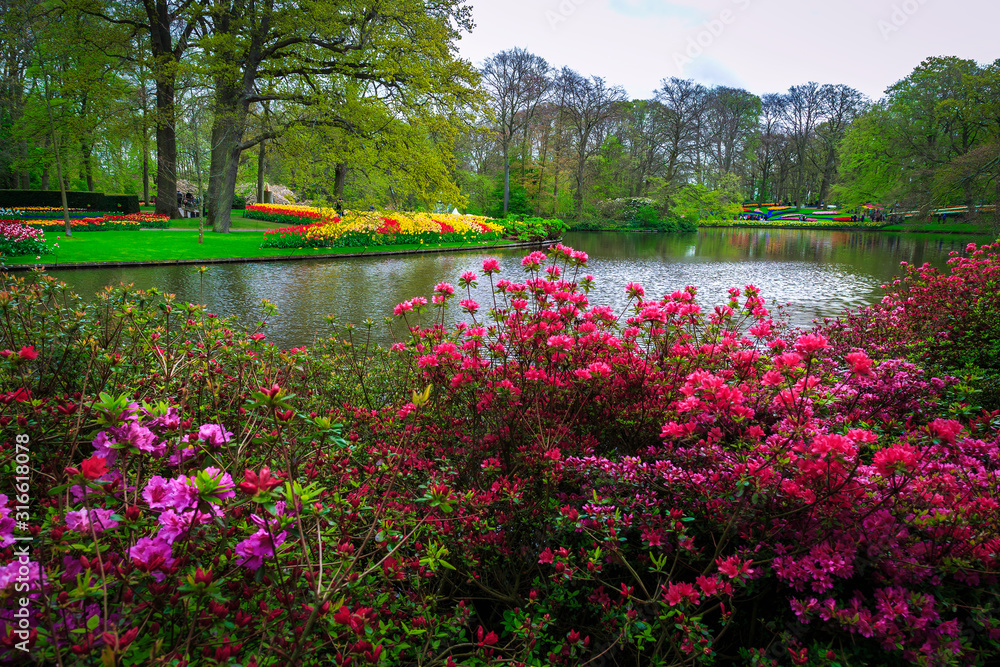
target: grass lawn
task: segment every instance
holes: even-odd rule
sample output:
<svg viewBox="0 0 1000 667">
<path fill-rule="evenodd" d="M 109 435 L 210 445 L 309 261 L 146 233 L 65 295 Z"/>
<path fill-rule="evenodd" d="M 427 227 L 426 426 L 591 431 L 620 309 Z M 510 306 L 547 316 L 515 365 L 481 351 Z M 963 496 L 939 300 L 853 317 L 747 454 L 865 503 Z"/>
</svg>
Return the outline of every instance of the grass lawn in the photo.
<svg viewBox="0 0 1000 667">
<path fill-rule="evenodd" d="M 308 256 L 364 252 L 410 250 L 428 247 L 437 248 L 469 247 L 467 243 L 448 243 L 431 246 L 415 245 L 390 245 L 361 248 L 281 249 L 274 248 L 260 249 L 263 233 L 250 231 L 221 234 L 205 231 L 203 244 L 199 245 L 197 231 L 173 230 L 111 231 L 105 232 L 79 232 L 68 238 L 63 234 L 46 234 L 50 244 L 59 243 L 56 253 L 42 256 L 26 255 L 3 258 L 7 265 L 36 265 L 57 266 L 61 264 L 81 262 L 104 262 L 206 260 L 231 258 Z"/>
<path fill-rule="evenodd" d="M 888 231 L 931 233 L 952 233 L 975 234 L 988 234 L 989 230 L 988 226 L 983 224 L 976 224 L 961 222 L 951 222 L 947 223 L 935 222 L 921 222 L 914 221 L 910 222 L 887 225 L 881 229 Z"/>
</svg>

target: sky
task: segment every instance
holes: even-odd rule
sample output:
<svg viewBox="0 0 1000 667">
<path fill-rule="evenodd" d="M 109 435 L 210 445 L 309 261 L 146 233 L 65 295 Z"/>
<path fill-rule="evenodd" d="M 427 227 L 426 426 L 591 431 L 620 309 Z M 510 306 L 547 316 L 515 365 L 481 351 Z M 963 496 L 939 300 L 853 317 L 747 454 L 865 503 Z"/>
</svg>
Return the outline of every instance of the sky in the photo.
<svg viewBox="0 0 1000 667">
<path fill-rule="evenodd" d="M 886 88 L 906 76 L 928 56 L 957 56 L 986 64 L 1000 58 L 1000 1 L 988 0 L 468 0 L 477 27 L 458 42 L 460 55 L 478 67 L 491 55 L 518 46 L 546 59 L 551 66 L 572 68 L 582 75 L 603 77 L 609 85 L 622 85 L 632 99 L 650 99 L 662 79 L 677 76 L 710 86 L 721 85 L 744 88 L 756 94 L 785 92 L 791 86 L 814 81 L 821 84 L 847 84 L 876 100 L 882 97 Z"/>
</svg>

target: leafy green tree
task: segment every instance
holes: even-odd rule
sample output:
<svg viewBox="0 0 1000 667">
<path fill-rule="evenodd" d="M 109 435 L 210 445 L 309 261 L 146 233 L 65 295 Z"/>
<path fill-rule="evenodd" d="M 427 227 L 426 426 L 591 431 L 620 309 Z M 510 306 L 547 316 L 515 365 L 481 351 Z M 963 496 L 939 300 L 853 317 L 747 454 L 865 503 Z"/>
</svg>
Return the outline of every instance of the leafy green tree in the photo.
<svg viewBox="0 0 1000 667">
<path fill-rule="evenodd" d="M 246 4 L 226 1 L 211 6 L 210 29 L 201 41 L 214 89 L 212 148 L 208 195 L 208 221 L 216 232 L 226 232 L 241 154 L 276 132 L 248 133 L 251 106 L 266 102 L 309 109 L 299 115 L 301 123 L 339 128 L 352 136 L 369 156 L 379 138 L 357 127 L 369 114 L 397 119 L 391 140 L 397 165 L 414 173 L 423 167 L 413 156 L 424 153 L 426 146 L 404 158 L 402 154 L 415 144 L 407 139 L 403 124 L 426 127 L 444 139 L 437 144 L 448 144 L 460 118 L 457 108 L 473 100 L 477 74 L 468 63 L 454 58 L 453 44 L 461 29 L 471 29 L 469 9 L 458 0 L 442 0 L 431 5 L 417 1 L 349 0 L 340 3 L 282 1 Z M 435 174 L 429 182 L 441 182 Z"/>
</svg>

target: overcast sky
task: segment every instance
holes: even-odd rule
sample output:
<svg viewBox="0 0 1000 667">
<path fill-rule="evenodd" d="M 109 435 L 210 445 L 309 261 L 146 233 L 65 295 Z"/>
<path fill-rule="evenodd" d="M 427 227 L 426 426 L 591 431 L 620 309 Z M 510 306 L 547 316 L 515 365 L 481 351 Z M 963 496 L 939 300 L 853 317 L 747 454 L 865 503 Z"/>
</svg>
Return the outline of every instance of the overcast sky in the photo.
<svg viewBox="0 0 1000 667">
<path fill-rule="evenodd" d="M 875 100 L 928 56 L 951 55 L 988 63 L 1000 58 L 1000 3 L 996 0 L 469 0 L 477 27 L 458 42 L 461 55 L 478 67 L 492 54 L 518 46 L 546 59 L 554 67 L 568 66 L 584 76 L 599 75 L 611 84 L 624 86 L 631 98 L 649 99 L 663 78 L 674 76 L 693 79 L 703 84 L 742 87 L 756 94 L 786 91 L 790 86 L 810 82 L 851 85 Z"/>
</svg>

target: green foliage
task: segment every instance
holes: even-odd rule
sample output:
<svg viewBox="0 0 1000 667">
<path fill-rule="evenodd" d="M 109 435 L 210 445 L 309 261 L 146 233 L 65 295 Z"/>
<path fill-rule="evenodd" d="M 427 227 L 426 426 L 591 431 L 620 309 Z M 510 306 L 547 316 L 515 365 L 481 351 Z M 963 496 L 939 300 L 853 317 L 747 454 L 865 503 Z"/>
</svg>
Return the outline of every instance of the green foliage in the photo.
<svg viewBox="0 0 1000 667">
<path fill-rule="evenodd" d="M 729 175 L 720 180 L 719 189 L 711 189 L 703 185 L 695 184 L 684 186 L 673 195 L 670 210 L 675 219 L 695 223 L 703 218 L 712 219 L 731 220 L 742 211 L 742 196 L 739 186 L 739 179 L 734 175 Z"/>
<path fill-rule="evenodd" d="M 562 234 L 569 229 L 569 225 L 561 219 L 546 219 L 538 217 L 532 217 L 521 220 L 506 220 L 508 235 L 519 240 L 541 240 L 545 239 L 552 240 L 558 239 Z"/>
<path fill-rule="evenodd" d="M 533 212 L 528 201 L 528 194 L 523 185 L 512 180 L 509 185 L 508 216 L 522 216 L 531 215 Z M 494 218 L 503 218 L 503 201 L 504 187 L 502 180 L 493 190 L 490 198 L 493 203 L 489 207 L 487 215 Z"/>
</svg>

